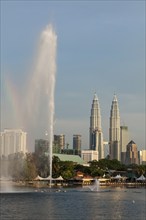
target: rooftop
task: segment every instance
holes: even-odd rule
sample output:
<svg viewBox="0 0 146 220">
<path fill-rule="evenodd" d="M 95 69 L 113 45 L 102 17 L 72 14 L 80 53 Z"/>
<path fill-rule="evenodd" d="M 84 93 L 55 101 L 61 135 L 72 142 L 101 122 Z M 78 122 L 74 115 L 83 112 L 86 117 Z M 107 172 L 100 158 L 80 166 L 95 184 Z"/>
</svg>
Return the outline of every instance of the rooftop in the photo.
<svg viewBox="0 0 146 220">
<path fill-rule="evenodd" d="M 84 161 L 80 156 L 76 155 L 61 154 L 59 154 L 53 153 L 53 156 L 57 156 L 61 161 L 71 161 L 76 163 L 79 164 L 83 165 L 85 162 Z"/>
</svg>

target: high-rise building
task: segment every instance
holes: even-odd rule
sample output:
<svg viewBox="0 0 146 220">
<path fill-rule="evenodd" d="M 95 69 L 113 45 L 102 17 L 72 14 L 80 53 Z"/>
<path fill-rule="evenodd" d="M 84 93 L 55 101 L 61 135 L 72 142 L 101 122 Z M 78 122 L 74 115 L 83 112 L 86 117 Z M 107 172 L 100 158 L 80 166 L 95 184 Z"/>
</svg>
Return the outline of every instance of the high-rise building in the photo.
<svg viewBox="0 0 146 220">
<path fill-rule="evenodd" d="M 81 151 L 81 135 L 73 135 L 73 150 Z"/>
<path fill-rule="evenodd" d="M 146 150 L 140 150 L 142 151 L 138 151 L 139 159 L 139 164 L 146 165 Z"/>
<path fill-rule="evenodd" d="M 128 144 L 127 147 L 126 155 L 126 159 L 125 163 L 128 164 L 139 164 L 139 157 L 138 153 L 137 146 L 134 141 L 131 140 Z"/>
<path fill-rule="evenodd" d="M 18 153 L 19 152 L 23 152 L 25 154 L 27 152 L 26 143 L 26 132 L 24 132 L 20 129 L 4 129 L 4 132 L 1 132 L 0 137 L 0 155 L 1 157 L 4 156 L 6 157 L 12 154 Z"/>
<path fill-rule="evenodd" d="M 73 135 L 73 154 L 78 155 L 80 156 L 81 154 L 81 135 L 77 134 L 75 135 Z"/>
<path fill-rule="evenodd" d="M 59 134 L 61 135 L 54 135 L 54 145 L 55 145 L 61 149 L 62 151 L 65 147 L 65 135 L 63 134 Z"/>
<path fill-rule="evenodd" d="M 121 157 L 121 161 L 124 165 L 125 162 L 126 156 L 126 147 L 129 142 L 128 127 L 126 126 L 120 126 L 120 147 Z"/>
<path fill-rule="evenodd" d="M 128 127 L 126 126 L 120 126 L 120 148 L 121 152 L 126 152 L 126 147 L 129 142 Z"/>
<path fill-rule="evenodd" d="M 118 101 L 116 95 L 114 95 L 114 96 L 111 107 L 110 116 L 110 120 L 109 137 L 109 147 L 110 159 L 116 159 L 120 161 L 121 159 L 120 142 L 120 116 L 119 112 Z"/>
<path fill-rule="evenodd" d="M 98 158 L 100 159 L 104 158 L 104 154 L 103 139 L 103 135 L 101 125 L 101 120 L 100 107 L 98 99 L 96 94 L 94 94 L 94 96 L 92 104 L 90 120 L 90 141 L 89 146 L 90 144 L 90 150 L 94 150 L 98 152 Z"/>
</svg>

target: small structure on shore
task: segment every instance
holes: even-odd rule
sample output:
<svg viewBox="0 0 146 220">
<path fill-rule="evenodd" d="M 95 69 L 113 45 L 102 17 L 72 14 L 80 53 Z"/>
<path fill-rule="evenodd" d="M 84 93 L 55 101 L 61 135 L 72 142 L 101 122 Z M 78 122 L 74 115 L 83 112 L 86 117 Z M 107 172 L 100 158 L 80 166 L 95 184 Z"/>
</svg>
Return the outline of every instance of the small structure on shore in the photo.
<svg viewBox="0 0 146 220">
<path fill-rule="evenodd" d="M 45 178 L 41 177 L 38 175 L 33 181 L 34 184 L 39 182 L 41 185 L 45 185 L 43 184 L 47 185 L 51 178 L 52 182 L 52 184 L 55 185 L 59 185 L 65 180 L 61 177 L 63 176 L 59 176 L 58 178 L 52 178 L 49 176 Z"/>
<path fill-rule="evenodd" d="M 143 174 L 138 178 L 137 177 L 136 181 L 146 181 L 146 179 Z"/>
</svg>

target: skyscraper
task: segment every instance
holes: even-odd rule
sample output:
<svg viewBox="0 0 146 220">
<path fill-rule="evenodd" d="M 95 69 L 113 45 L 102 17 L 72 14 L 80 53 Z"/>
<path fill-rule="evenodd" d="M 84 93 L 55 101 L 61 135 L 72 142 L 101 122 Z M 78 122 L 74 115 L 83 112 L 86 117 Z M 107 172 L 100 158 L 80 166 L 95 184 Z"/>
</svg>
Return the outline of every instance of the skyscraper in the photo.
<svg viewBox="0 0 146 220">
<path fill-rule="evenodd" d="M 26 138 L 27 134 L 20 129 L 4 129 L 4 132 L 1 132 L 0 137 L 0 157 L 3 156 L 7 157 L 8 156 L 11 154 L 14 154 L 19 152 L 23 152 L 25 154 L 27 152 L 26 143 Z"/>
<path fill-rule="evenodd" d="M 109 137 L 109 145 L 110 159 L 116 159 L 120 161 L 121 157 L 120 144 L 120 116 L 119 112 L 118 101 L 116 95 L 114 95 L 114 96 L 111 107 L 110 116 L 110 120 Z"/>
<path fill-rule="evenodd" d="M 100 159 L 104 158 L 103 140 L 103 135 L 101 125 L 101 120 L 100 107 L 98 99 L 96 94 L 95 92 L 92 104 L 90 120 L 90 150 L 94 150 L 98 152 L 98 158 Z"/>
<path fill-rule="evenodd" d="M 73 150 L 74 154 L 79 155 L 81 155 L 81 135 L 77 134 L 75 135 L 73 135 Z"/>
<path fill-rule="evenodd" d="M 64 149 L 65 147 L 65 135 L 63 134 L 59 134 L 61 135 L 54 135 L 54 144 L 58 146 L 60 149 Z"/>
<path fill-rule="evenodd" d="M 121 152 L 126 152 L 126 147 L 129 142 L 128 127 L 126 126 L 120 126 L 120 146 Z"/>
<path fill-rule="evenodd" d="M 126 158 L 126 160 L 125 164 L 139 164 L 138 152 L 137 147 L 137 146 L 134 141 L 131 140 L 127 145 Z"/>
<path fill-rule="evenodd" d="M 73 135 L 73 149 L 79 151 L 81 151 L 81 135 L 77 134 L 78 135 Z"/>
<path fill-rule="evenodd" d="M 126 156 L 126 147 L 129 142 L 128 131 L 128 127 L 126 126 L 120 126 L 120 147 L 121 157 L 121 161 L 124 165 L 125 162 Z"/>
</svg>

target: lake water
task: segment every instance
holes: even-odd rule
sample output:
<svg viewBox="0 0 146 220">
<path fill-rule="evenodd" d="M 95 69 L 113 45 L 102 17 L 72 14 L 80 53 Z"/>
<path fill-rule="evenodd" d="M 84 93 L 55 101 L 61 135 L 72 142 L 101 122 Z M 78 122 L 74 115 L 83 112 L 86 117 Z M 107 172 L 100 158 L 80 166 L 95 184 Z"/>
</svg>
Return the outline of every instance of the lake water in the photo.
<svg viewBox="0 0 146 220">
<path fill-rule="evenodd" d="M 6 219 L 15 220 L 115 220 L 131 220 L 146 220 L 146 188 L 130 188 L 110 187 L 105 189 L 101 188 L 99 192 L 92 192 L 82 188 L 74 188 L 61 189 L 61 192 L 54 189 L 48 190 L 50 189 L 41 190 L 40 188 L 36 193 L 35 189 L 29 189 L 25 188 L 25 191 L 21 192 L 17 190 L 12 193 L 4 193 L 4 192 L 0 194 L 0 208 L 1 220 L 8 220 Z"/>
</svg>

